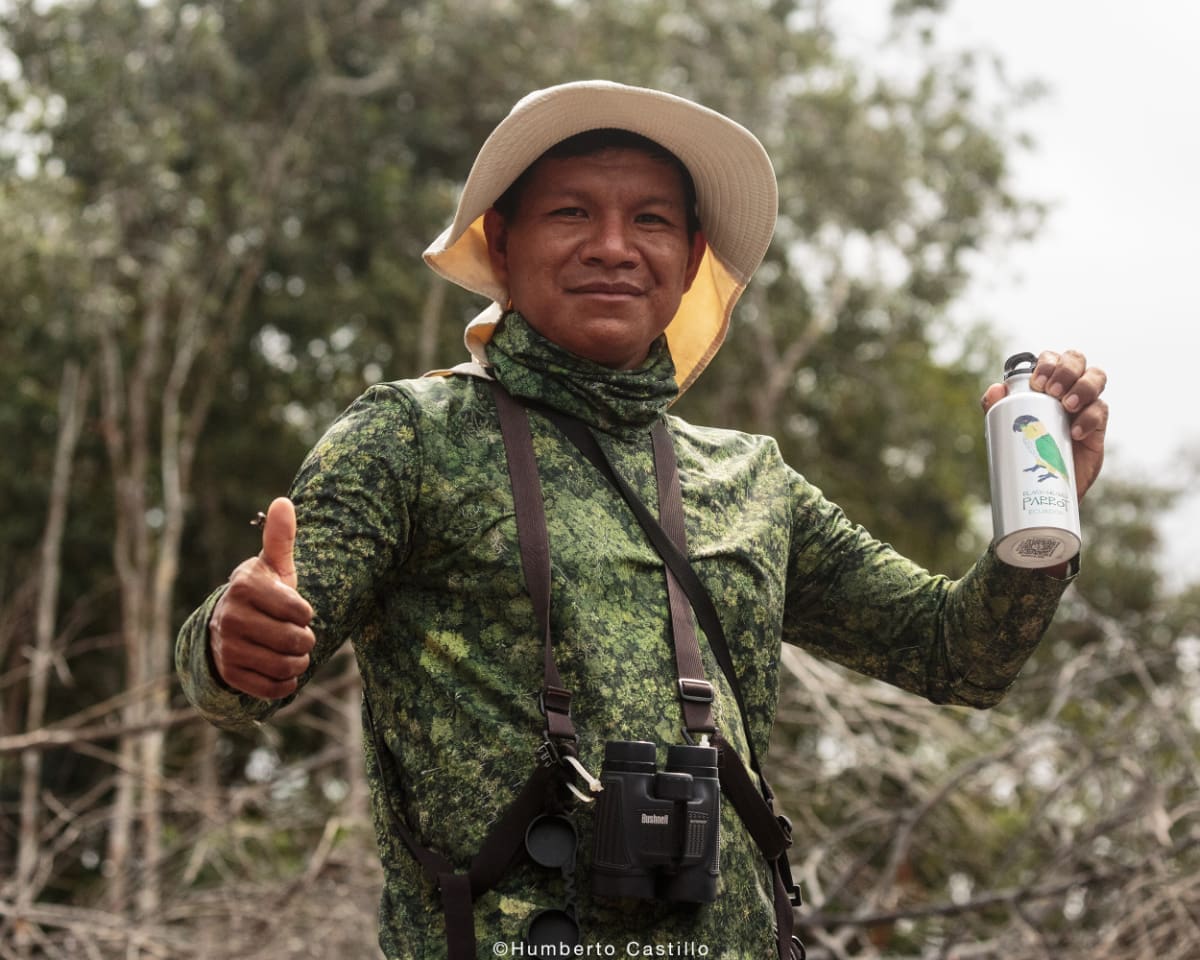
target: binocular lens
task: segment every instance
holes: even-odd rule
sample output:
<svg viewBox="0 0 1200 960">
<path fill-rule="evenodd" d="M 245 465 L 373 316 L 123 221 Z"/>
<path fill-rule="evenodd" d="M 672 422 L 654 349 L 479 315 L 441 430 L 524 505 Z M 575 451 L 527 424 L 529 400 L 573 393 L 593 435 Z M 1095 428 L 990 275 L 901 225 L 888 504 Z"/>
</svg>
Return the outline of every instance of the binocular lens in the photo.
<svg viewBox="0 0 1200 960">
<path fill-rule="evenodd" d="M 656 766 L 656 748 L 654 743 L 645 741 L 608 741 L 605 746 L 604 769 L 638 773 L 654 773 Z"/>
<path fill-rule="evenodd" d="M 710 747 L 686 745 L 673 745 L 668 747 L 665 770 L 676 772 L 686 772 L 699 777 L 717 777 L 717 749 Z"/>
</svg>

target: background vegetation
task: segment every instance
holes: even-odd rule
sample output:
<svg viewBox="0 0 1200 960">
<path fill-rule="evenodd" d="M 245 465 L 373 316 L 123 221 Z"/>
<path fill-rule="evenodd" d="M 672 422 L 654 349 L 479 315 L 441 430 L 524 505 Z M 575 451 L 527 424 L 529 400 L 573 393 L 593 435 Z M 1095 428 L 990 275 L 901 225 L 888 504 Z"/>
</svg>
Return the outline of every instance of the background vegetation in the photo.
<svg viewBox="0 0 1200 960">
<path fill-rule="evenodd" d="M 940 2 L 896 2 L 895 40 L 920 48 L 919 71 L 892 77 L 845 58 L 817 0 L 426 0 L 11 0 L 0 7 L 0 413 L 0 567 L 0 957 L 373 957 L 378 876 L 359 767 L 357 682 L 349 656 L 332 663 L 303 699 L 251 739 L 220 735 L 184 707 L 169 669 L 174 634 L 186 613 L 258 544 L 246 518 L 281 490 L 321 428 L 371 381 L 404 377 L 462 358 L 461 326 L 479 305 L 423 268 L 419 253 L 446 223 L 476 147 L 516 99 L 535 87 L 591 75 L 656 86 L 692 97 L 734 116 L 761 135 L 777 167 L 782 194 L 778 237 L 736 316 L 728 345 L 680 409 L 688 418 L 775 434 L 789 459 L 860 521 L 933 569 L 955 574 L 983 547 L 986 471 L 976 399 L 1001 361 L 985 330 L 956 328 L 946 319 L 977 255 L 1035 232 L 1043 209 L 1009 183 L 1027 89 L 1007 85 L 989 59 L 936 44 Z M 1200 587 L 1167 591 L 1157 569 L 1153 518 L 1176 494 L 1108 473 L 1086 502 L 1086 571 L 1009 701 L 987 715 L 931 706 L 788 649 L 782 714 L 770 767 L 798 833 L 793 857 L 808 899 L 800 914 L 811 958 L 1185 958 L 1200 939 L 1196 744 L 1200 712 Z"/>
</svg>

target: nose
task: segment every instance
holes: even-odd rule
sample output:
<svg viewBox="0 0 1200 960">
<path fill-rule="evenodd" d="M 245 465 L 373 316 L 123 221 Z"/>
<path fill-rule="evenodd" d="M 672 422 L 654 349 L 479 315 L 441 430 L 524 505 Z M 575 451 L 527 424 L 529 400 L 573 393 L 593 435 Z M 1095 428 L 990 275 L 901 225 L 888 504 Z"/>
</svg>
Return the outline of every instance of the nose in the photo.
<svg viewBox="0 0 1200 960">
<path fill-rule="evenodd" d="M 580 250 L 580 257 L 584 262 L 611 268 L 634 265 L 638 258 L 638 251 L 632 235 L 632 225 L 627 223 L 621 215 L 607 214 L 595 218 Z"/>
</svg>

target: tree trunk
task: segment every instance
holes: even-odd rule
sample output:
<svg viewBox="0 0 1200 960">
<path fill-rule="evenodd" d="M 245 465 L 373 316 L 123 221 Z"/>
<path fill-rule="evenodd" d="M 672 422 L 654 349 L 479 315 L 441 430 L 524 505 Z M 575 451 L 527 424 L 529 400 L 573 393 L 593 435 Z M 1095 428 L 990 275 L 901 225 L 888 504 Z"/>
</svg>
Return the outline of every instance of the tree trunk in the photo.
<svg viewBox="0 0 1200 960">
<path fill-rule="evenodd" d="M 64 366 L 58 406 L 58 434 L 52 469 L 45 530 L 41 551 L 33 652 L 30 657 L 29 691 L 26 715 L 26 730 L 39 729 L 44 723 L 62 565 L 62 544 L 67 516 L 72 468 L 89 391 L 89 379 L 73 359 Z M 16 888 L 18 918 L 32 905 L 40 892 L 36 883 L 41 811 L 39 796 L 42 765 L 40 750 L 30 748 L 21 755 L 21 793 Z M 27 957 L 32 944 L 18 926 L 18 956 Z"/>
<path fill-rule="evenodd" d="M 417 361 L 417 369 L 424 372 L 439 367 L 437 355 L 444 304 L 446 299 L 447 283 L 438 278 L 431 281 L 427 294 L 422 305 L 418 338 Z"/>
<path fill-rule="evenodd" d="M 366 821 L 369 816 L 369 799 L 361 741 L 362 735 L 362 692 L 356 659 L 350 656 L 347 673 L 355 678 L 355 682 L 347 687 L 343 702 L 344 742 L 350 746 L 345 763 L 344 774 L 348 787 L 348 793 L 345 802 L 345 815 L 355 821 Z"/>
<path fill-rule="evenodd" d="M 143 918 L 155 914 L 161 902 L 160 871 L 163 854 L 162 769 L 166 727 L 156 722 L 166 714 L 172 640 L 173 591 L 179 568 L 190 475 L 196 447 L 261 270 L 266 243 L 244 257 L 219 244 L 202 277 L 172 276 L 148 267 L 142 279 L 140 327 L 123 316 L 101 316 L 95 328 L 100 363 L 103 431 L 115 493 L 114 561 L 121 600 L 121 626 L 129 699 L 122 713 L 122 726 L 130 730 L 120 740 L 115 799 L 108 841 L 106 900 L 110 910 L 123 913 L 130 905 L 134 861 L 141 863 L 136 905 Z M 276 148 L 266 156 L 257 206 L 245 223 L 269 236 L 282 183 L 321 101 L 311 90 Z M 122 351 L 133 329 L 137 334 L 136 351 L 126 373 Z M 162 501 L 154 502 L 152 478 L 157 457 Z M 214 293 L 220 298 L 220 308 L 213 312 Z"/>
</svg>

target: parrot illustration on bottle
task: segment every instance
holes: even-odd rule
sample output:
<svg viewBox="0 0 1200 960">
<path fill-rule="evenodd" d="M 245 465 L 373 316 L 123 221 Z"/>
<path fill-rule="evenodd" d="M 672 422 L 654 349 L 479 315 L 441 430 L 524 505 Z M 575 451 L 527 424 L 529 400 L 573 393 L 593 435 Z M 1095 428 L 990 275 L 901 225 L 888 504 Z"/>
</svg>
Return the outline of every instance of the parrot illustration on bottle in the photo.
<svg viewBox="0 0 1200 960">
<path fill-rule="evenodd" d="M 1033 466 L 1025 468 L 1025 472 L 1043 471 L 1038 478 L 1039 483 L 1047 479 L 1056 478 L 1066 481 L 1070 478 L 1067 467 L 1058 445 L 1041 420 L 1031 415 L 1022 415 L 1014 420 L 1013 431 L 1021 434 L 1025 447 L 1036 461 Z"/>
</svg>

